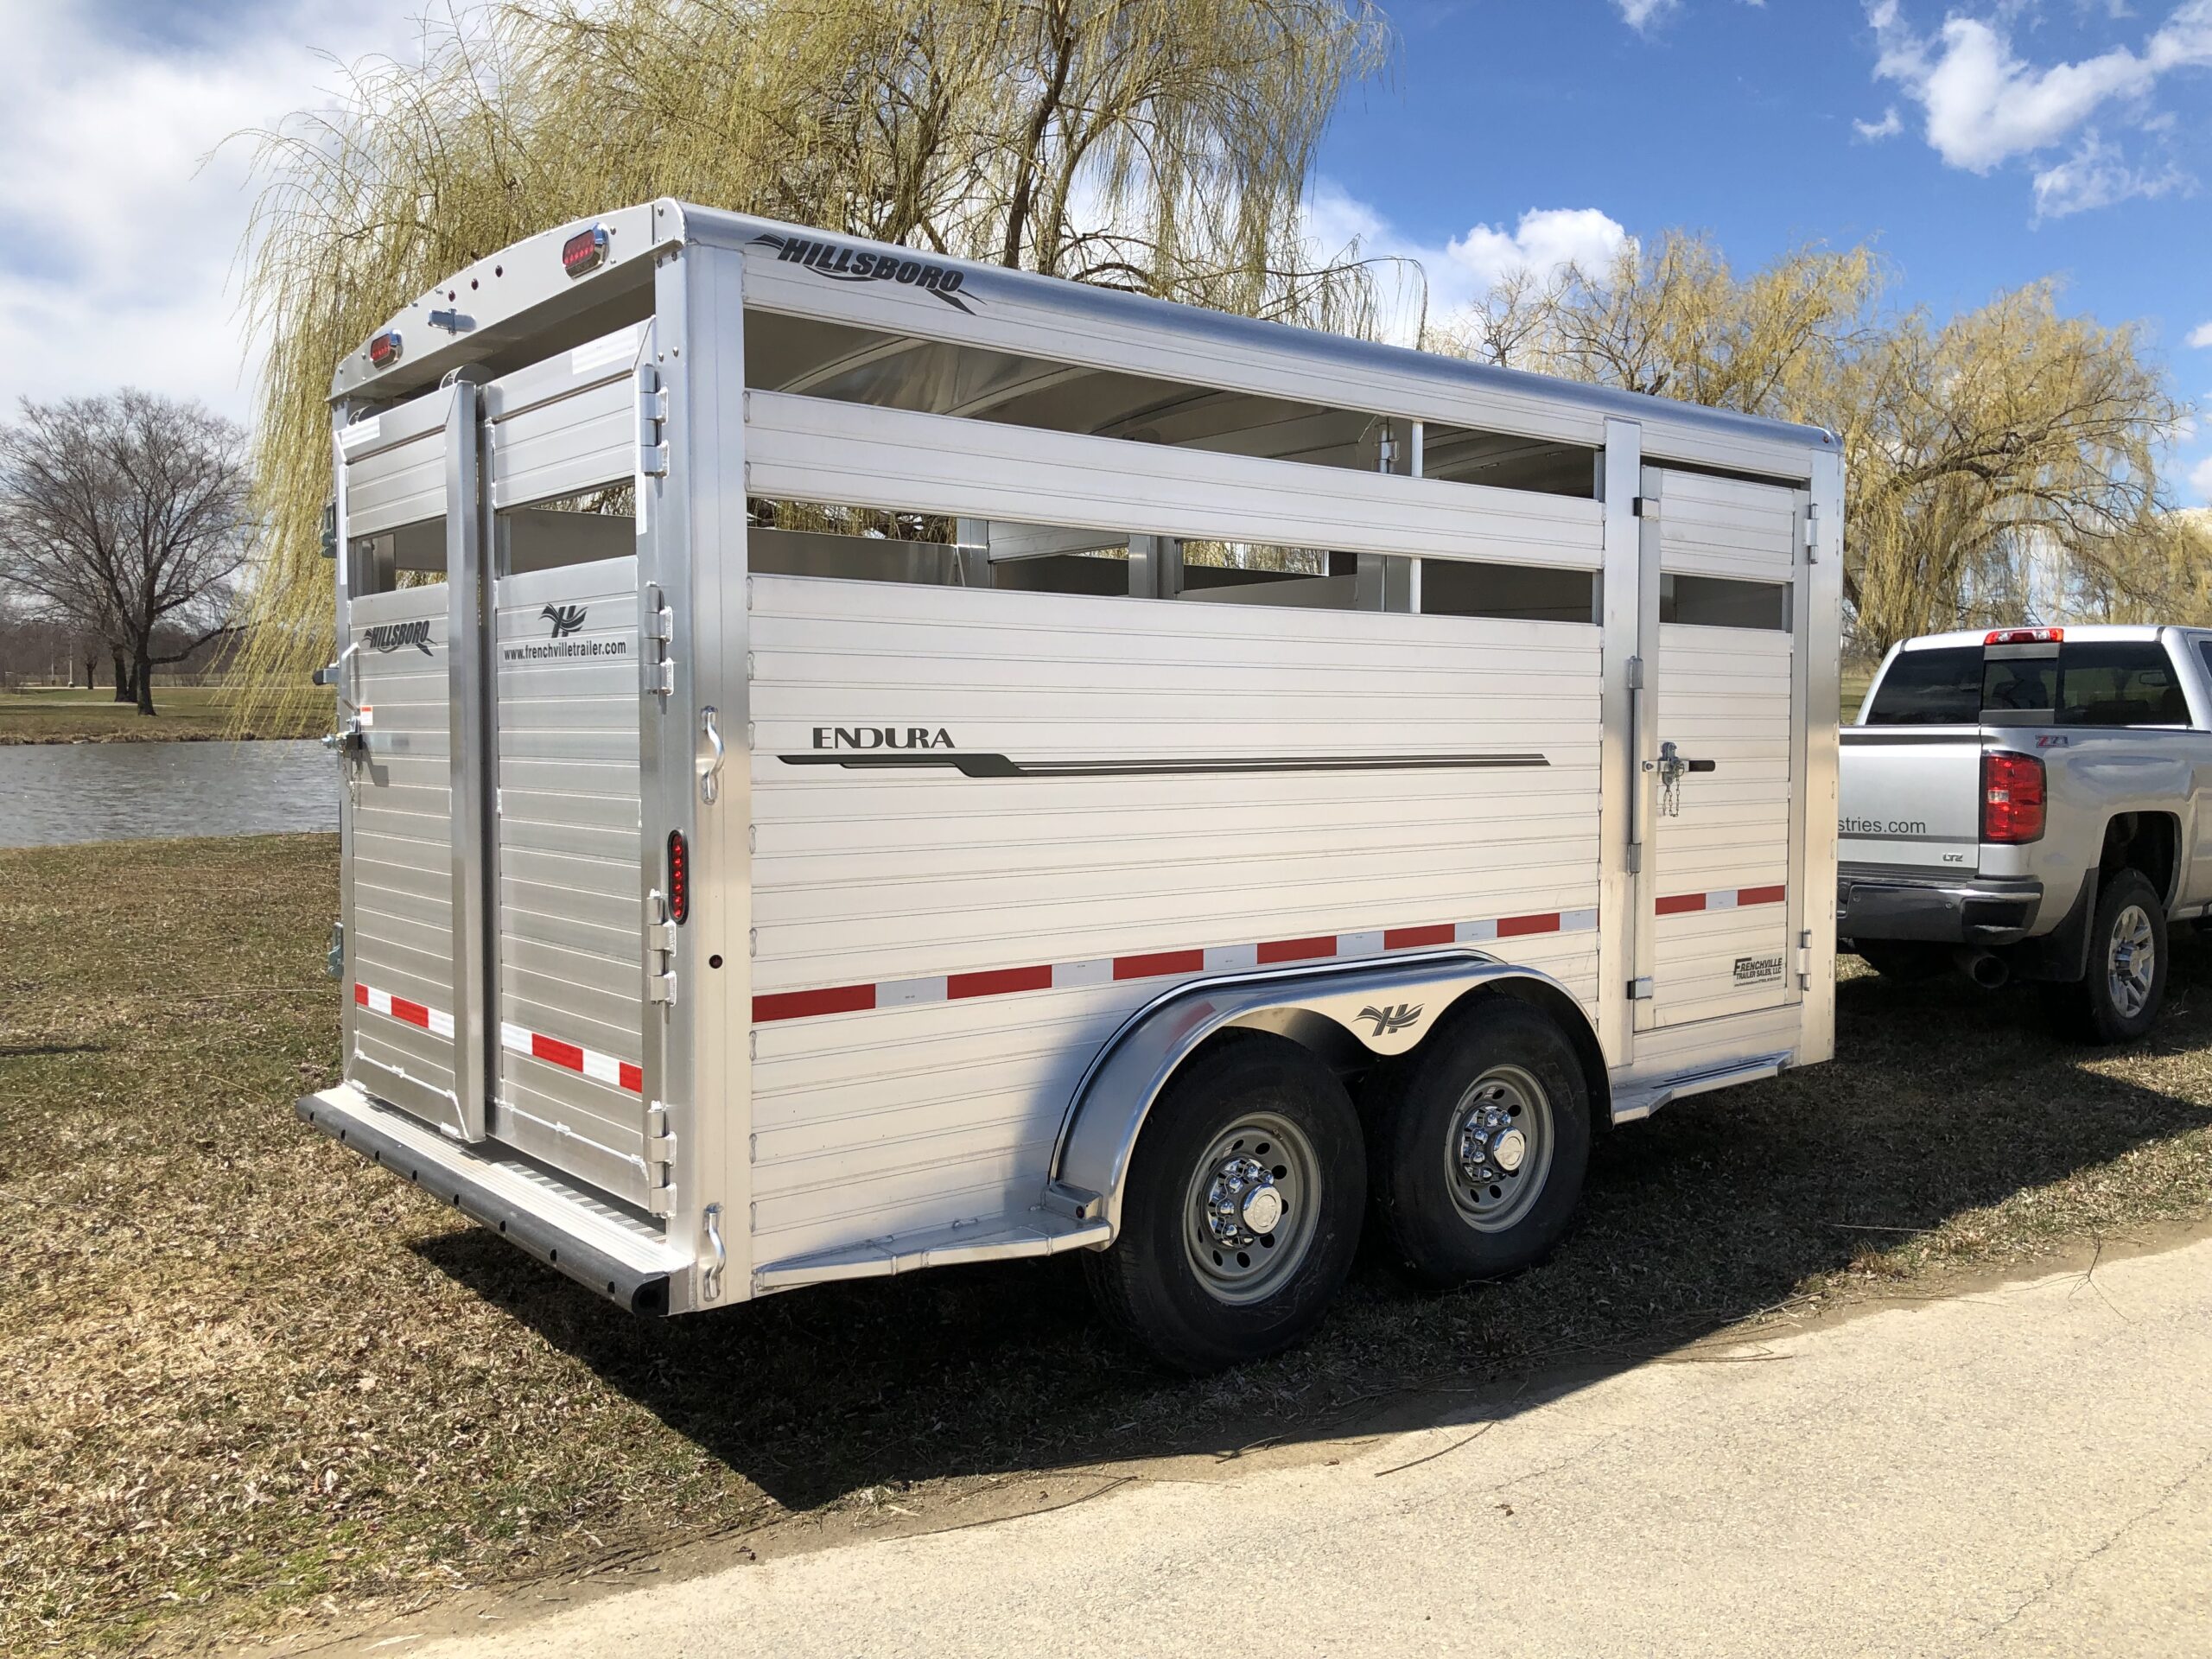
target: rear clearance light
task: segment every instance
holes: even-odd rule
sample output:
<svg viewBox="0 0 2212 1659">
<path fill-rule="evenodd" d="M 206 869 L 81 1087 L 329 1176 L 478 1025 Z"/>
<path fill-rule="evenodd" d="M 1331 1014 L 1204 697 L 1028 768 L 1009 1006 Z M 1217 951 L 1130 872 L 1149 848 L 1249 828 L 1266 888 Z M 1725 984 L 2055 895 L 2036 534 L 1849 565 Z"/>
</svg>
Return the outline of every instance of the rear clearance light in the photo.
<svg viewBox="0 0 2212 1659">
<path fill-rule="evenodd" d="M 677 925 L 683 924 L 688 917 L 688 847 L 681 831 L 671 831 L 668 839 L 668 867 L 670 918 Z"/>
<path fill-rule="evenodd" d="M 397 331 L 387 331 L 372 338 L 366 347 L 372 365 L 381 368 L 398 360 L 402 353 L 402 338 Z"/>
<path fill-rule="evenodd" d="M 1992 630 L 1985 636 L 1985 645 L 2008 645 L 2061 643 L 2063 639 L 2063 627 L 2052 626 Z"/>
<path fill-rule="evenodd" d="M 574 277 L 596 268 L 605 261 L 607 245 L 607 234 L 603 228 L 595 226 L 569 238 L 564 244 L 562 252 L 562 263 L 568 276 Z"/>
<path fill-rule="evenodd" d="M 1992 750 L 1982 756 L 1982 812 L 1981 839 L 1986 842 L 2024 843 L 2040 840 L 2045 827 L 2046 779 L 2044 762 L 2036 757 Z"/>
</svg>

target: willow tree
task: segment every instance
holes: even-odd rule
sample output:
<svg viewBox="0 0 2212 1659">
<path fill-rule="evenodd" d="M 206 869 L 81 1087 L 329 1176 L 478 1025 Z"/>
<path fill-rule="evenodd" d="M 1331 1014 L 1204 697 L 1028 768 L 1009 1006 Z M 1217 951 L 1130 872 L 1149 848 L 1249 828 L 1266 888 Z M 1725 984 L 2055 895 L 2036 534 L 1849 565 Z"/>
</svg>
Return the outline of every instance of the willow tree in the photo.
<svg viewBox="0 0 2212 1659">
<path fill-rule="evenodd" d="M 1669 232 L 1592 271 L 1572 266 L 1540 279 L 1525 274 L 1498 285 L 1446 339 L 1446 347 L 1484 359 L 1792 421 L 1825 425 L 1841 435 L 1848 468 L 1844 584 L 1854 647 L 1871 655 L 1910 634 L 2026 614 L 2039 606 L 2117 620 L 2157 612 L 2212 620 L 2199 558 L 2202 535 L 2178 520 L 2159 484 L 2158 461 L 2184 415 L 2135 330 L 2060 314 L 2051 284 L 2032 283 L 1937 324 L 1925 310 L 1885 313 L 1880 303 L 1888 273 L 1867 249 L 1796 248 L 1749 276 L 1738 276 L 1707 239 Z"/>
<path fill-rule="evenodd" d="M 1357 249 L 1310 250 L 1301 211 L 1316 145 L 1346 83 L 1381 66 L 1385 32 L 1363 0 L 494 0 L 426 35 L 419 61 L 373 60 L 350 72 L 334 111 L 296 117 L 257 137 L 263 187 L 244 251 L 248 312 L 269 347 L 255 461 L 270 536 L 255 591 L 255 628 L 239 673 L 255 702 L 301 696 L 304 669 L 328 647 L 326 577 L 315 524 L 330 487 L 327 389 L 334 365 L 410 299 L 448 272 L 558 222 L 661 194 L 1199 304 L 1359 333 L 1373 327 L 1376 294 Z"/>
</svg>

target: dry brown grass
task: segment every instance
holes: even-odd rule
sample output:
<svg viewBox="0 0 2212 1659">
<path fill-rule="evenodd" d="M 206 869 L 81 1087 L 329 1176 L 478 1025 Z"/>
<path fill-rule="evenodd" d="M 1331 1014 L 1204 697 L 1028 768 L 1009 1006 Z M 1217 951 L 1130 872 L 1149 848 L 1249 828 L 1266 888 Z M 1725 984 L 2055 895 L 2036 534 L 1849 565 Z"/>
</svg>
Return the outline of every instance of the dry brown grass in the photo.
<svg viewBox="0 0 2212 1659">
<path fill-rule="evenodd" d="M 156 716 L 140 716 L 132 704 L 115 702 L 112 691 L 71 687 L 35 688 L 0 694 L 0 745 L 85 742 L 207 741 L 228 738 L 296 738 L 318 735 L 329 728 L 328 697 L 311 698 L 284 715 L 263 718 L 250 729 L 233 730 L 240 708 L 235 695 L 220 687 L 156 684 Z"/>
<path fill-rule="evenodd" d="M 1425 1387 L 1484 1384 L 1562 1365 L 1622 1365 L 1775 1308 L 1825 1306 L 2039 1257 L 2083 1240 L 2212 1213 L 2212 951 L 2179 945 L 2172 1014 L 2147 1047 L 2098 1055 L 2050 1041 L 2029 1001 L 1853 977 L 1841 988 L 1842 1061 L 1689 1103 L 1601 1141 L 1581 1221 L 1552 1262 L 1510 1283 L 1429 1300 L 1368 1263 L 1319 1338 L 1291 1356 L 1210 1382 L 1168 1378 L 1097 1334 L 1071 1262 L 1029 1263 L 813 1290 L 716 1315 L 651 1325 L 622 1315 L 296 1123 L 289 1101 L 334 1072 L 337 1001 L 319 959 L 335 895 L 332 839 L 286 837 L 0 852 L 0 1647 L 26 1652 L 155 1647 L 411 1602 L 685 1539 L 894 1503 L 926 1515 L 1007 1471 L 1321 1433 L 1353 1404 Z"/>
</svg>

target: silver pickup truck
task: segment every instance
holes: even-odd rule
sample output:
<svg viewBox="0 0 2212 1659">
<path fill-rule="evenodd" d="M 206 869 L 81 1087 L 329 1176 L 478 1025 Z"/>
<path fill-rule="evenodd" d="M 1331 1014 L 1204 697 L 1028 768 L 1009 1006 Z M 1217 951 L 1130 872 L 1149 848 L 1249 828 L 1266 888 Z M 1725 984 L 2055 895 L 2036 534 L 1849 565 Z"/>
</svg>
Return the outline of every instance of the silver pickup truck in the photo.
<svg viewBox="0 0 2212 1659">
<path fill-rule="evenodd" d="M 2206 917 L 2212 897 L 2212 631 L 2155 626 L 1980 629 L 1909 639 L 1891 652 L 1840 742 L 1838 923 L 1840 938 L 1883 974 L 1909 979 L 1955 966 L 1987 988 L 2018 980 L 2039 982 L 2065 1022 L 2092 1042 L 2127 1041 L 2148 1029 L 2164 1000 L 2169 921 Z"/>
</svg>

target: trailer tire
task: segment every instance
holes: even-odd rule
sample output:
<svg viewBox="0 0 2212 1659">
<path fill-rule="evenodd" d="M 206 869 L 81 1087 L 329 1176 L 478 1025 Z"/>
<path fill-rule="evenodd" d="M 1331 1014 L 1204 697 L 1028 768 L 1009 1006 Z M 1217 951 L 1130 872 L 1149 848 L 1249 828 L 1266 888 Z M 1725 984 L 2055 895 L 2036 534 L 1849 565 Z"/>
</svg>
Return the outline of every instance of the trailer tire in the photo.
<svg viewBox="0 0 2212 1659">
<path fill-rule="evenodd" d="M 1296 1343 L 1314 1327 L 1351 1269 L 1363 1220 L 1367 1162 L 1357 1112 L 1341 1082 L 1304 1047 L 1274 1034 L 1236 1032 L 1199 1054 L 1176 1076 L 1150 1110 L 1131 1159 L 1119 1233 L 1112 1248 L 1085 1258 L 1094 1299 L 1109 1323 L 1174 1368 L 1198 1375 L 1253 1361 Z"/>
<path fill-rule="evenodd" d="M 2142 871 L 2129 868 L 2111 873 L 2101 883 L 2089 930 L 2087 968 L 2079 982 L 2050 986 L 2049 994 L 2078 1039 L 2102 1046 L 2132 1041 L 2145 1033 L 2162 1011 L 2169 951 L 2164 904 L 2157 888 Z"/>
<path fill-rule="evenodd" d="M 1435 1291 L 1513 1274 L 1540 1261 L 1562 1236 L 1580 1198 L 1592 1142 L 1588 1084 L 1572 1042 L 1542 1010 L 1503 996 L 1478 1001 L 1380 1078 L 1371 1117 L 1373 1201 L 1376 1219 L 1398 1258 L 1416 1280 Z"/>
</svg>

